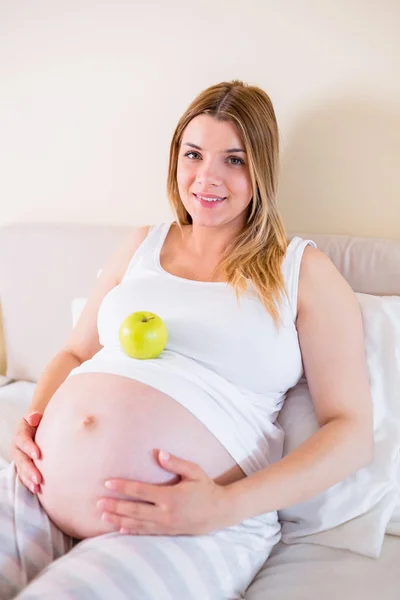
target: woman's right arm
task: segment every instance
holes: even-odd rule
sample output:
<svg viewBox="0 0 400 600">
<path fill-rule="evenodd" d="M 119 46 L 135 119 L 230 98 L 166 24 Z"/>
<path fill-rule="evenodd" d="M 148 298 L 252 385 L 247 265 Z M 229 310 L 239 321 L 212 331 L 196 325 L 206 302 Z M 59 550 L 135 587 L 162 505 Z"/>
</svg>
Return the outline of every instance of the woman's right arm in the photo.
<svg viewBox="0 0 400 600">
<path fill-rule="evenodd" d="M 114 287 L 120 283 L 131 259 L 138 247 L 145 239 L 149 230 L 149 226 L 143 226 L 134 229 L 110 257 L 107 262 L 91 293 L 79 319 L 63 347 L 46 366 L 37 383 L 31 403 L 23 418 L 17 428 L 11 447 L 11 456 L 15 463 L 15 467 L 22 482 L 34 493 L 38 492 L 42 477 L 31 459 L 40 457 L 40 449 L 34 442 L 36 431 L 45 410 L 51 398 L 73 369 L 92 357 L 101 349 L 97 327 L 97 317 L 100 304 L 107 293 Z"/>
</svg>

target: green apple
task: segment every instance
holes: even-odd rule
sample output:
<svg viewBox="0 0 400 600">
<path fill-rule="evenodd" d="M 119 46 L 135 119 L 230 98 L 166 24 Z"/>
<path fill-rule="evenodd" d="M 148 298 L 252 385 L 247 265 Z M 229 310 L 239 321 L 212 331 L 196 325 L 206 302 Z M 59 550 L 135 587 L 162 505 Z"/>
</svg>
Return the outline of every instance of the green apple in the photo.
<svg viewBox="0 0 400 600">
<path fill-rule="evenodd" d="M 156 358 L 164 349 L 166 345 L 168 337 L 167 327 L 162 319 L 154 313 L 146 311 L 138 311 L 127 316 L 122 323 L 119 330 L 119 340 L 122 348 L 125 353 L 132 358 L 141 359 L 145 359 Z"/>
</svg>

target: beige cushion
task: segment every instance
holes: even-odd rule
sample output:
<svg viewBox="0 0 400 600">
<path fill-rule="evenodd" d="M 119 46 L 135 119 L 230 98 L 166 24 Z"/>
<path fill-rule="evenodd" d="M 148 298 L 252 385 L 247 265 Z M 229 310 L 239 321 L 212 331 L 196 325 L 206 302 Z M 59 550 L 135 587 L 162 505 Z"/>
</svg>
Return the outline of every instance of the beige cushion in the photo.
<svg viewBox="0 0 400 600">
<path fill-rule="evenodd" d="M 74 297 L 88 297 L 95 282 L 98 270 L 132 226 L 120 226 L 65 224 L 14 224 L 0 228 L 0 300 L 3 312 L 3 322 L 7 361 L 7 376 L 36 382 L 47 363 L 61 348 L 71 328 L 71 302 Z M 320 248 L 327 253 L 350 283 L 355 291 L 383 295 L 400 294 L 400 241 L 368 239 L 305 233 L 293 233 L 290 237 L 294 235 L 314 239 Z"/>
<path fill-rule="evenodd" d="M 71 328 L 70 309 L 72 298 L 76 296 L 88 296 L 95 281 L 98 269 L 128 231 L 128 227 L 115 227 L 66 224 L 16 224 L 0 228 L 0 299 L 3 311 L 3 322 L 7 359 L 7 375 L 15 379 L 37 381 L 43 369 L 51 358 L 60 350 Z"/>
<path fill-rule="evenodd" d="M 349 283 L 355 292 L 377 295 L 400 295 L 400 240 L 394 240 L 374 238 L 366 238 L 341 235 L 335 235 L 304 233 L 297 233 L 290 236 L 297 235 L 309 239 L 313 239 L 321 250 L 328 255 L 338 269 Z"/>
<path fill-rule="evenodd" d="M 245 600 L 347 600 L 355 598 L 362 600 L 399 600 L 399 571 L 400 539 L 386 535 L 382 553 L 378 561 L 348 551 L 308 544 L 300 544 L 296 546 L 288 546 L 281 542 L 273 549 L 270 556 L 245 594 Z"/>
</svg>

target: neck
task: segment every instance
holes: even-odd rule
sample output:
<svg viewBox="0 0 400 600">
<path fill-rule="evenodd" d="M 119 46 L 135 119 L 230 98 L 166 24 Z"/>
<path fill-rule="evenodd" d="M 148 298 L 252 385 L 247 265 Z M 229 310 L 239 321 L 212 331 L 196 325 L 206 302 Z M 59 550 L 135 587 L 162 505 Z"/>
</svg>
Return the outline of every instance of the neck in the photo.
<svg viewBox="0 0 400 600">
<path fill-rule="evenodd" d="M 188 229 L 186 240 L 186 245 L 188 250 L 194 257 L 201 258 L 209 258 L 217 261 L 223 254 L 228 245 L 241 230 L 232 226 L 210 227 L 194 224 Z"/>
</svg>

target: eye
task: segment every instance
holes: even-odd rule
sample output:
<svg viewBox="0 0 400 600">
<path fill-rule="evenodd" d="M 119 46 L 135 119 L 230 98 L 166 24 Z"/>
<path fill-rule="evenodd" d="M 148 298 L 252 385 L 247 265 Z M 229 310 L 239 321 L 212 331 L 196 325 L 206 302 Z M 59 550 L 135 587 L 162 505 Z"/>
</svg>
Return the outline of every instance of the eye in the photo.
<svg viewBox="0 0 400 600">
<path fill-rule="evenodd" d="M 233 161 L 229 163 L 236 166 L 244 165 L 245 164 L 243 160 L 239 157 L 231 156 L 232 157 L 228 157 L 227 161 Z M 197 152 L 193 151 L 189 151 L 184 154 L 184 156 L 190 158 L 191 160 L 201 158 L 200 154 Z"/>
<path fill-rule="evenodd" d="M 230 157 L 226 160 L 239 161 L 237 162 L 230 163 L 236 166 L 237 165 L 243 165 L 245 164 L 243 160 L 238 157 L 237 157 L 231 156 L 233 157 Z"/>
<path fill-rule="evenodd" d="M 196 155 L 198 158 L 199 154 L 197 152 L 193 151 L 190 151 L 184 154 L 186 155 L 183 156 L 190 158 L 189 155 Z"/>
</svg>

